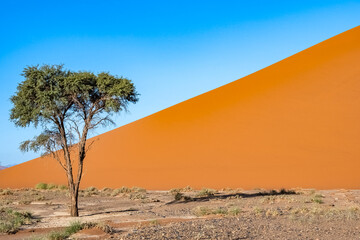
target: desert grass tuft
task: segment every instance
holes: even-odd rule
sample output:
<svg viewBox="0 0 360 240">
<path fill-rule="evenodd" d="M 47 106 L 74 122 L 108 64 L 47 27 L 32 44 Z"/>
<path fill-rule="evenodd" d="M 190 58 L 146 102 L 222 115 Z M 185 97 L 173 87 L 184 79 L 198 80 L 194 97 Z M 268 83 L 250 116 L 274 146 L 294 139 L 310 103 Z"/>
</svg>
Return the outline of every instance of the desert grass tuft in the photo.
<svg viewBox="0 0 360 240">
<path fill-rule="evenodd" d="M 51 232 L 47 237 L 47 239 L 54 240 L 60 240 L 69 239 L 70 236 L 84 229 L 89 229 L 96 228 L 100 229 L 106 233 L 111 233 L 114 231 L 111 227 L 104 223 L 98 223 L 88 222 L 82 223 L 78 221 L 77 221 L 70 223 L 70 226 L 66 227 L 64 230 L 60 231 Z"/>
<path fill-rule="evenodd" d="M 28 212 L 20 212 L 7 208 L 4 208 L 0 209 L 0 232 L 3 233 L 12 234 L 17 232 L 22 225 L 26 224 L 30 224 L 32 221 L 32 215 Z"/>
<path fill-rule="evenodd" d="M 133 187 L 131 188 L 132 192 L 139 193 L 141 192 L 142 193 L 146 192 L 146 189 L 138 187 L 134 186 L 136 187 Z"/>
<path fill-rule="evenodd" d="M 45 190 L 48 189 L 48 184 L 46 183 L 41 183 L 43 182 L 39 183 L 35 185 L 35 189 Z"/>
<path fill-rule="evenodd" d="M 237 207 L 230 207 L 232 208 L 222 207 L 211 208 L 204 206 L 198 206 L 192 210 L 192 213 L 197 216 L 216 215 L 224 215 L 237 216 L 241 213 L 241 209 Z"/>
<path fill-rule="evenodd" d="M 71 225 L 67 227 L 62 231 L 58 231 L 52 232 L 48 235 L 48 239 L 53 240 L 61 240 L 69 238 L 71 235 L 83 229 L 83 224 L 78 221 L 76 221 L 69 224 Z"/>
<path fill-rule="evenodd" d="M 322 204 L 323 202 L 323 200 L 321 200 L 325 197 L 323 195 L 317 194 L 309 200 L 312 200 L 310 201 L 318 204 Z"/>
<path fill-rule="evenodd" d="M 204 188 L 202 189 L 198 192 L 196 196 L 201 197 L 207 197 L 214 196 L 216 192 L 216 190 L 212 189 Z"/>
<path fill-rule="evenodd" d="M 68 187 L 65 185 L 58 185 L 58 189 L 63 190 L 68 190 Z"/>
</svg>

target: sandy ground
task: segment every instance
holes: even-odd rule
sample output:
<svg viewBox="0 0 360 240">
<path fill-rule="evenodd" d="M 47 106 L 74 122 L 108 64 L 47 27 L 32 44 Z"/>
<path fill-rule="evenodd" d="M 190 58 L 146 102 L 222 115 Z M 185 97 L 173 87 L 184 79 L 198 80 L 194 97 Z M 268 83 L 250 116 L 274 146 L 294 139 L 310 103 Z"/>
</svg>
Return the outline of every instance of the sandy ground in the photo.
<svg viewBox="0 0 360 240">
<path fill-rule="evenodd" d="M 243 191 L 239 190 L 224 190 L 208 195 L 189 189 L 181 190 L 182 195 L 192 199 L 175 200 L 174 194 L 169 191 L 135 191 L 128 193 L 120 193 L 115 196 L 112 189 L 82 191 L 80 199 L 80 218 L 69 217 L 68 199 L 66 190 L 43 190 L 25 189 L 23 190 L 13 190 L 9 193 L 0 195 L 1 206 L 18 210 L 31 212 L 35 218 L 33 223 L 29 225 L 24 225 L 20 231 L 13 235 L 0 234 L 0 239 L 31 239 L 37 236 L 45 236 L 51 232 L 62 229 L 74 221 L 87 222 L 95 222 L 111 226 L 112 233 L 106 233 L 99 229 L 83 230 L 72 237 L 79 239 L 360 239 L 360 190 L 296 190 L 296 194 L 281 194 L 268 192 L 262 195 L 262 190 Z"/>
</svg>

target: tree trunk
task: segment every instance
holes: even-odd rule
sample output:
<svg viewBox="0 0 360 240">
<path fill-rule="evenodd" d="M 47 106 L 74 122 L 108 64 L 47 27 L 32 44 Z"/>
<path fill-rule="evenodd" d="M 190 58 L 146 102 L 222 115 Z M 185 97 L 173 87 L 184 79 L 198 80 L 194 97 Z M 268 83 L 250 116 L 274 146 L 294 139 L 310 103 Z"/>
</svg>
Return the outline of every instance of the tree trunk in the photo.
<svg viewBox="0 0 360 240">
<path fill-rule="evenodd" d="M 78 192 L 77 190 L 73 191 L 70 190 L 71 198 L 71 216 L 73 217 L 77 217 L 79 216 L 78 207 Z"/>
</svg>

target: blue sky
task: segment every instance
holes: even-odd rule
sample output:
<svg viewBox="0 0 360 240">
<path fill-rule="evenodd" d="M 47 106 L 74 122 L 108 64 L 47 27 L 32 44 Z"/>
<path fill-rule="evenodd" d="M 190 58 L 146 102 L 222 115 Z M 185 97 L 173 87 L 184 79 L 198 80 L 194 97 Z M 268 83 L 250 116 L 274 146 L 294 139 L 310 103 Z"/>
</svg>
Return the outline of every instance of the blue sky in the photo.
<svg viewBox="0 0 360 240">
<path fill-rule="evenodd" d="M 0 161 L 2 165 L 15 164 L 29 160 L 40 155 L 35 153 L 22 153 L 17 149 L 20 142 L 31 138 L 41 131 L 30 127 L 25 129 L 17 128 L 9 121 L 10 97 L 15 93 L 17 85 L 23 80 L 19 73 L 28 65 L 64 63 L 66 68 L 73 70 L 89 70 L 95 72 L 106 71 L 132 79 L 141 95 L 139 103 L 130 107 L 130 113 L 123 113 L 115 117 L 116 127 L 123 125 L 247 75 L 335 35 L 359 25 L 360 21 L 360 1 L 333 0 L 321 1 L 270 1 L 253 0 L 249 1 L 187 1 L 119 1 L 15 1 L 0 2 L 0 127 L 2 136 L 0 140 Z M 115 128 L 110 127 L 98 129 L 91 134 L 96 135 Z"/>
</svg>

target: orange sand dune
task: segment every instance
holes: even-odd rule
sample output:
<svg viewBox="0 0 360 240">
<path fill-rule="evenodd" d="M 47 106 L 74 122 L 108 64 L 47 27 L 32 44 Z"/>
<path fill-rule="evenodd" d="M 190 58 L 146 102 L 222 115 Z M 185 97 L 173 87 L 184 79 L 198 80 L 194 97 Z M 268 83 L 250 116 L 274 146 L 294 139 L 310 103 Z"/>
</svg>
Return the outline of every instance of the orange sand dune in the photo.
<svg viewBox="0 0 360 240">
<path fill-rule="evenodd" d="M 99 187 L 141 186 L 150 189 L 167 189 L 189 185 L 196 188 L 206 187 L 219 188 L 225 187 L 256 188 L 288 188 L 295 187 L 328 189 L 333 188 L 360 188 L 360 27 L 356 27 L 248 76 L 221 87 L 99 136 L 88 155 L 85 164 L 85 170 L 82 187 L 94 186 Z M 54 159 L 39 158 L 4 170 L 0 171 L 0 187 L 31 187 L 40 182 L 66 183 L 64 174 Z"/>
</svg>

